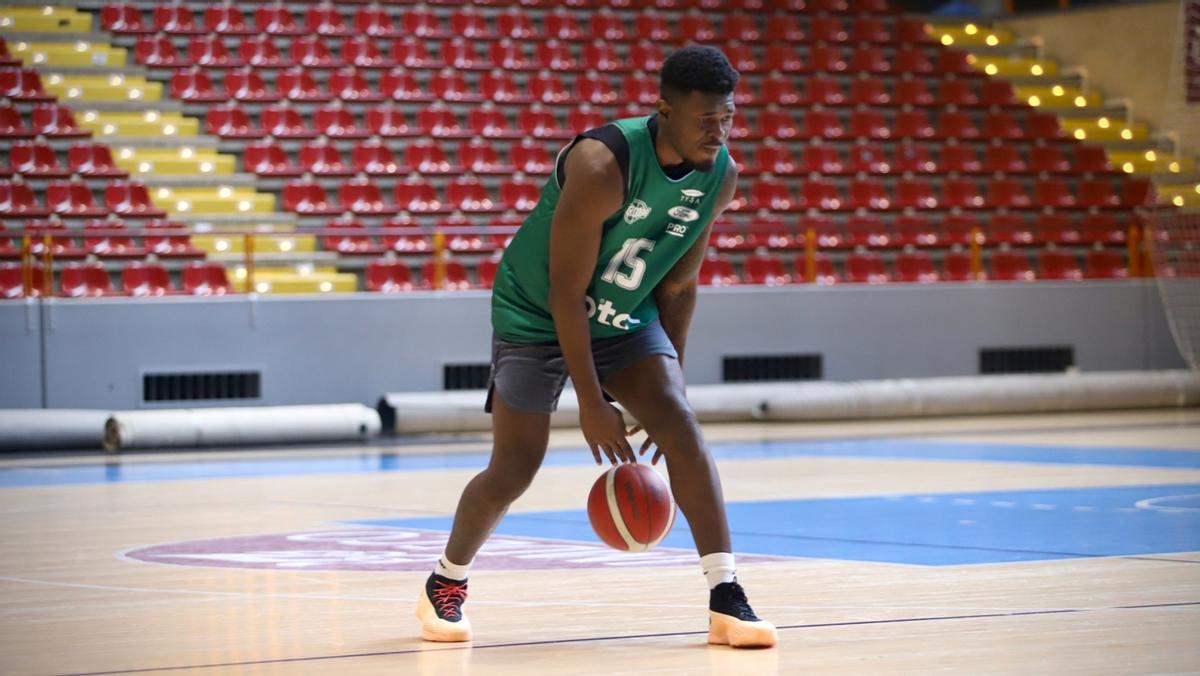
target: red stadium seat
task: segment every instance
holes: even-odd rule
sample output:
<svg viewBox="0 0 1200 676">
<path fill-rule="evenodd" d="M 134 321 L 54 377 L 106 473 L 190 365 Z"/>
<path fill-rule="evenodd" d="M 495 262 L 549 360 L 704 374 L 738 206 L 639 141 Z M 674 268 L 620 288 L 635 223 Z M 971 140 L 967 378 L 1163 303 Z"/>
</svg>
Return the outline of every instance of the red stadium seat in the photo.
<svg viewBox="0 0 1200 676">
<path fill-rule="evenodd" d="M 1156 199 L 1156 194 L 1153 183 L 1147 179 L 1125 179 L 1122 184 L 1120 205 L 1127 208 L 1146 207 L 1153 205 Z"/>
<path fill-rule="evenodd" d="M 463 164 L 466 171 L 478 174 L 510 174 L 515 170 L 514 166 L 501 160 L 493 142 L 477 137 L 472 139 L 461 141 L 458 150 L 458 159 Z"/>
<path fill-rule="evenodd" d="M 927 216 L 920 214 L 902 214 L 896 218 L 892 225 L 895 235 L 895 243 L 901 246 L 917 246 L 926 247 L 938 245 L 940 240 L 938 231 L 934 227 Z M 897 264 L 897 274 L 901 272 Z"/>
<path fill-rule="evenodd" d="M 240 43 L 238 49 L 238 56 L 247 65 L 258 68 L 285 68 L 293 65 L 291 59 L 283 55 L 269 35 L 259 35 L 252 38 L 243 39 Z"/>
<path fill-rule="evenodd" d="M 1027 137 L 1032 139 L 1053 140 L 1066 139 L 1067 135 L 1061 126 L 1059 118 L 1055 113 L 1029 112 L 1026 116 L 1025 128 Z"/>
<path fill-rule="evenodd" d="M 852 180 L 849 185 L 845 208 L 852 209 L 887 210 L 892 206 L 891 201 L 883 184 L 880 180 L 872 178 L 866 178 Z"/>
<path fill-rule="evenodd" d="M 785 73 L 796 73 L 805 70 L 807 66 L 806 62 L 791 44 L 780 42 L 767 43 L 761 70 Z"/>
<path fill-rule="evenodd" d="M 855 43 L 887 43 L 892 42 L 893 36 L 886 26 L 883 19 L 878 16 L 859 16 L 854 19 L 851 28 L 851 41 Z"/>
<path fill-rule="evenodd" d="M 127 295 L 137 297 L 149 297 L 173 295 L 176 291 L 171 281 L 169 274 L 163 265 L 156 263 L 133 263 L 123 267 L 121 275 L 121 288 Z"/>
<path fill-rule="evenodd" d="M 233 71 L 226 74 L 224 81 L 224 98 L 245 102 L 264 103 L 278 102 L 281 98 L 259 73 L 255 69 L 248 68 L 244 70 Z"/>
<path fill-rule="evenodd" d="M 577 134 L 590 129 L 599 127 L 605 124 L 606 120 L 603 114 L 598 110 L 591 107 L 590 104 L 585 103 L 568 111 L 567 118 L 567 127 Z"/>
<path fill-rule="evenodd" d="M 419 102 L 436 100 L 434 96 L 425 91 L 423 87 L 414 74 L 406 68 L 396 68 L 382 75 L 379 83 L 380 93 L 384 98 L 398 101 Z"/>
<path fill-rule="evenodd" d="M 777 104 L 781 106 L 794 106 L 805 100 L 805 95 L 796 87 L 796 78 L 779 75 L 771 75 L 762 79 L 760 85 L 760 101 L 765 104 Z M 831 80 L 819 80 L 815 86 L 813 80 L 809 80 L 807 96 L 814 97 L 812 102 L 819 102 L 825 89 L 829 89 L 829 95 L 832 99 L 835 93 L 840 94 L 840 90 L 836 82 Z"/>
<path fill-rule="evenodd" d="M 1078 184 L 1078 205 L 1086 207 L 1100 207 L 1100 208 L 1121 206 L 1121 199 L 1114 189 L 1111 181 L 1105 177 L 1097 179 L 1081 179 Z"/>
<path fill-rule="evenodd" d="M 1108 157 L 1107 150 L 1102 146 L 1079 144 L 1074 147 L 1071 168 L 1077 172 L 1106 173 L 1113 172 L 1114 168 Z"/>
<path fill-rule="evenodd" d="M 895 88 L 894 103 L 898 105 L 925 106 L 934 105 L 934 96 L 929 89 L 927 80 L 923 78 L 917 79 L 901 79 L 896 81 Z"/>
<path fill-rule="evenodd" d="M 142 226 L 157 234 L 143 236 L 142 241 L 147 252 L 161 258 L 201 258 L 206 254 L 192 245 L 185 224 L 163 221 L 151 221 Z"/>
<path fill-rule="evenodd" d="M 482 260 L 477 265 L 476 272 L 480 288 L 489 289 L 493 288 L 494 279 L 498 270 L 500 260 L 496 255 Z"/>
<path fill-rule="evenodd" d="M 1075 206 L 1075 197 L 1071 192 L 1066 181 L 1058 178 L 1047 178 L 1036 182 L 1034 188 L 1034 202 L 1036 206 L 1041 207 L 1069 208 Z"/>
<path fill-rule="evenodd" d="M 229 139 L 256 139 L 261 138 L 266 134 L 262 128 L 253 125 L 247 112 L 237 103 L 221 105 L 216 105 L 209 108 L 206 114 L 205 129 L 207 133 Z"/>
<path fill-rule="evenodd" d="M 484 185 L 474 175 L 463 175 L 449 182 L 446 187 L 446 202 L 451 208 L 470 213 L 488 213 L 502 211 L 501 207 L 492 199 Z"/>
<path fill-rule="evenodd" d="M 554 159 L 548 151 L 543 143 L 538 142 L 531 138 L 523 138 L 520 142 L 511 146 L 510 151 L 511 160 L 516 170 L 529 174 L 547 174 L 551 172 L 554 166 Z"/>
<path fill-rule="evenodd" d="M 952 214 L 945 215 L 939 226 L 939 244 L 969 246 L 978 233 L 982 233 L 982 226 L 977 216 L 970 214 Z"/>
<path fill-rule="evenodd" d="M 893 71 L 900 73 L 909 73 L 925 75 L 932 74 L 934 70 L 933 62 L 924 48 L 903 47 L 896 50 Z"/>
<path fill-rule="evenodd" d="M 895 206 L 899 208 L 924 209 L 937 209 L 939 204 L 938 199 L 934 196 L 931 184 L 927 179 L 901 179 L 896 183 L 895 198 Z"/>
<path fill-rule="evenodd" d="M 881 217 L 873 214 L 852 215 L 845 223 L 845 244 L 851 246 L 888 247 L 894 245 L 894 239 Z M 853 196 L 853 184 L 850 192 Z"/>
<path fill-rule="evenodd" d="M 930 153 L 930 145 L 923 143 L 913 143 L 907 140 L 895 148 L 893 171 L 902 173 L 929 174 L 945 170 L 944 166 L 940 166 L 933 158 Z M 952 146 L 944 146 L 944 152 Z"/>
<path fill-rule="evenodd" d="M 810 19 L 809 30 L 809 40 L 813 42 L 825 42 L 842 43 L 849 40 L 849 35 L 839 18 L 828 16 L 815 16 Z"/>
<path fill-rule="evenodd" d="M 536 68 L 536 64 L 527 51 L 524 42 L 519 42 L 509 38 L 504 38 L 490 44 L 489 51 L 492 66 L 510 71 L 530 70 Z"/>
<path fill-rule="evenodd" d="M 617 91 L 613 88 L 607 76 L 592 73 L 578 76 L 575 81 L 576 93 L 576 99 L 595 105 L 608 105 L 617 104 L 619 97 Z"/>
<path fill-rule="evenodd" d="M 788 175 L 801 173 L 801 168 L 789 151 L 788 147 L 768 138 L 765 142 L 754 149 L 754 159 L 746 169 L 745 173 L 752 174 L 766 172 L 776 174 Z"/>
<path fill-rule="evenodd" d="M 1124 244 L 1128 238 L 1126 225 L 1118 222 L 1113 214 L 1104 212 L 1084 214 L 1080 224 L 1082 237 L 1085 242 L 1095 244 Z"/>
<path fill-rule="evenodd" d="M 992 207 L 1003 207 L 1020 209 L 1030 207 L 1032 203 L 1020 180 L 1013 178 L 991 178 L 987 186 L 987 204 Z"/>
<path fill-rule="evenodd" d="M 203 17 L 206 30 L 223 35 L 250 35 L 256 33 L 255 28 L 246 21 L 246 17 L 240 8 L 229 5 L 220 5 L 205 8 Z"/>
<path fill-rule="evenodd" d="M 438 57 L 433 56 L 429 53 L 424 40 L 412 35 L 407 35 L 394 40 L 392 44 L 391 57 L 399 64 L 408 68 L 416 68 L 433 69 L 444 68 L 446 64 Z"/>
<path fill-rule="evenodd" d="M 523 107 L 518 114 L 518 125 L 524 133 L 533 138 L 552 139 L 566 139 L 574 136 L 573 132 L 563 127 L 552 113 L 536 103 L 529 107 Z"/>
<path fill-rule="evenodd" d="M 429 8 L 422 7 L 411 9 L 404 13 L 402 20 L 402 34 L 425 40 L 434 39 L 443 39 L 452 37 L 453 33 L 442 24 L 437 14 Z"/>
<path fill-rule="evenodd" d="M 946 75 L 973 76 L 982 75 L 971 65 L 971 57 L 967 52 L 953 48 L 944 48 L 937 51 L 936 72 Z"/>
<path fill-rule="evenodd" d="M 373 135 L 389 138 L 417 136 L 425 133 L 419 126 L 410 123 L 402 110 L 390 105 L 381 105 L 367 110 L 365 114 L 365 121 L 368 131 Z"/>
<path fill-rule="evenodd" d="M 891 138 L 892 128 L 881 110 L 873 108 L 865 109 L 855 110 L 850 114 L 849 123 L 849 135 L 858 139 L 867 139 L 878 140 Z"/>
<path fill-rule="evenodd" d="M 616 72 L 625 70 L 624 62 L 611 43 L 597 40 L 591 43 L 587 43 L 582 46 L 582 65 L 587 69 L 602 72 Z"/>
<path fill-rule="evenodd" d="M 100 9 L 100 23 L 105 30 L 120 34 L 154 33 L 156 29 L 145 21 L 140 9 L 132 3 L 107 3 Z"/>
<path fill-rule="evenodd" d="M 137 38 L 134 48 L 134 57 L 137 62 L 148 67 L 176 68 L 190 66 L 192 60 L 186 55 L 181 55 L 175 47 L 170 38 L 163 35 L 156 36 L 143 35 Z"/>
<path fill-rule="evenodd" d="M 1079 280 L 1083 278 L 1083 272 L 1075 255 L 1072 252 L 1051 248 L 1041 251 L 1038 255 L 1038 278 L 1056 280 Z"/>
<path fill-rule="evenodd" d="M 883 174 L 890 173 L 893 169 L 881 146 L 860 142 L 850 147 L 848 154 L 848 162 L 846 167 L 849 172 L 856 173 Z"/>
<path fill-rule="evenodd" d="M 42 221 L 27 221 L 24 228 L 31 236 L 30 253 L 37 257 L 45 255 L 47 248 L 46 239 L 49 235 L 49 249 L 54 258 L 68 260 L 84 259 L 87 254 L 87 250 L 80 246 L 74 236 L 75 230 L 67 228 L 65 224 L 55 216 L 51 219 Z"/>
<path fill-rule="evenodd" d="M 800 168 L 800 173 L 838 174 L 843 173 L 844 169 L 836 147 L 824 145 L 810 145 L 804 146 Z"/>
<path fill-rule="evenodd" d="M 1084 277 L 1091 279 L 1114 279 L 1127 278 L 1129 273 L 1123 253 L 1116 249 L 1095 248 L 1088 251 L 1085 257 Z"/>
<path fill-rule="evenodd" d="M 242 67 L 246 63 L 238 56 L 229 50 L 221 36 L 194 36 L 189 40 L 188 49 L 188 60 L 191 64 L 211 68 L 225 68 Z"/>
<path fill-rule="evenodd" d="M 1030 149 L 1030 158 L 1029 169 L 1034 172 L 1041 173 L 1067 173 L 1072 171 L 1071 163 L 1066 158 L 1061 148 L 1055 144 L 1045 146 L 1035 146 Z"/>
<path fill-rule="evenodd" d="M 27 126 L 19 110 L 10 105 L 4 105 L 0 104 L 0 138 L 10 139 L 25 138 L 31 138 L 35 136 L 35 132 L 32 127 Z"/>
<path fill-rule="evenodd" d="M 243 156 L 243 165 L 245 169 L 259 176 L 266 177 L 297 177 L 303 173 L 303 168 L 292 162 L 285 149 L 272 140 L 261 141 L 245 145 Z"/>
<path fill-rule="evenodd" d="M 356 178 L 343 181 L 340 186 L 338 193 L 338 200 L 343 210 L 362 215 L 389 215 L 397 213 L 400 209 L 397 205 L 384 200 L 382 189 L 368 178 Z"/>
<path fill-rule="evenodd" d="M 678 18 L 675 24 L 676 39 L 698 42 L 711 42 L 717 39 L 717 30 L 707 15 L 695 11 L 685 14 Z"/>
<path fill-rule="evenodd" d="M 633 37 L 632 31 L 627 30 L 620 16 L 609 9 L 604 8 L 599 11 L 591 14 L 589 18 L 589 27 L 588 36 L 595 40 L 602 40 L 608 42 L 622 42 Z"/>
<path fill-rule="evenodd" d="M 398 63 L 381 48 L 373 37 L 364 35 L 344 39 L 342 45 L 341 58 L 349 65 L 359 68 L 378 69 L 395 67 Z"/>
<path fill-rule="evenodd" d="M 453 34 L 472 40 L 495 40 L 498 36 L 497 31 L 493 29 L 488 17 L 472 8 L 465 8 L 454 11 L 450 18 L 450 29 Z"/>
<path fill-rule="evenodd" d="M 940 277 L 933 265 L 932 260 L 928 253 L 916 251 L 908 251 L 897 254 L 895 261 L 895 274 L 894 281 L 914 283 L 930 283 L 939 281 Z"/>
<path fill-rule="evenodd" d="M 791 13 L 778 13 L 771 16 L 770 20 L 766 22 L 766 37 L 768 44 L 781 44 L 806 42 L 808 38 L 797 17 Z"/>
<path fill-rule="evenodd" d="M 728 257 L 710 251 L 703 260 L 699 272 L 699 284 L 707 286 L 727 286 L 741 283 Z"/>
<path fill-rule="evenodd" d="M 194 67 L 190 70 L 175 71 L 170 80 L 169 89 L 171 97 L 187 102 L 198 103 L 213 103 L 226 101 L 229 97 L 226 93 L 218 91 L 206 72 Z"/>
<path fill-rule="evenodd" d="M 1007 80 L 989 79 L 982 82 L 980 101 L 982 105 L 990 107 L 1020 107 L 1025 103 L 1018 99 L 1011 83 Z"/>
<path fill-rule="evenodd" d="M 891 277 L 882 258 L 876 253 L 860 249 L 847 256 L 844 267 L 844 282 L 853 283 L 881 284 L 891 282 Z"/>
<path fill-rule="evenodd" d="M 813 282 L 819 285 L 832 285 L 841 281 L 833 262 L 827 255 L 818 252 L 813 258 Z M 807 282 L 807 258 L 803 255 L 799 255 L 794 261 L 797 274 L 795 279 L 800 282 Z"/>
<path fill-rule="evenodd" d="M 766 138 L 774 138 L 782 140 L 797 138 L 802 136 L 802 131 L 795 119 L 787 110 L 781 108 L 774 104 L 769 104 L 767 108 L 758 113 L 756 135 Z"/>
<path fill-rule="evenodd" d="M 361 7 L 355 10 L 352 19 L 353 26 L 356 33 L 375 37 L 393 37 L 401 35 L 402 31 L 394 25 L 387 11 L 379 7 Z"/>
<path fill-rule="evenodd" d="M 372 176 L 392 176 L 409 172 L 410 168 L 404 166 L 397 161 L 390 145 L 377 138 L 358 142 L 351 151 L 352 163 L 356 170 Z"/>
<path fill-rule="evenodd" d="M 630 69 L 651 72 L 658 72 L 661 68 L 665 58 L 661 45 L 657 42 L 643 41 L 630 46 L 627 64 Z"/>
<path fill-rule="evenodd" d="M 987 138 L 1011 141 L 1025 139 L 1025 130 L 1015 116 L 1009 112 L 989 112 L 983 118 L 982 135 Z"/>
<path fill-rule="evenodd" d="M 787 272 L 781 258 L 777 255 L 764 251 L 749 255 L 743 260 L 744 282 L 750 284 L 756 284 L 770 286 L 786 285 L 792 282 L 792 275 Z"/>
<path fill-rule="evenodd" d="M 496 28 L 502 37 L 521 41 L 536 37 L 540 35 L 534 26 L 529 13 L 514 6 L 495 16 Z"/>
<path fill-rule="evenodd" d="M 849 68 L 851 72 L 878 74 L 884 74 L 892 72 L 893 66 L 891 59 L 885 54 L 882 48 L 876 45 L 861 45 L 852 52 Z"/>
<path fill-rule="evenodd" d="M 889 105 L 892 101 L 891 96 L 881 79 L 874 77 L 869 77 L 864 74 L 851 83 L 849 100 L 851 104 L 876 107 Z M 857 110 L 854 112 L 866 112 Z"/>
<path fill-rule="evenodd" d="M 975 139 L 981 136 L 980 130 L 975 124 L 974 120 L 970 114 L 962 111 L 948 110 L 942 110 L 938 116 L 937 133 L 937 138 Z"/>
<path fill-rule="evenodd" d="M 1038 240 L 1056 244 L 1075 245 L 1083 243 L 1083 234 L 1070 215 L 1063 213 L 1044 213 L 1038 215 L 1036 225 Z"/>
<path fill-rule="evenodd" d="M 64 266 L 60 274 L 60 287 L 62 296 L 71 298 L 98 297 L 112 295 L 114 291 L 107 271 L 103 264 L 97 263 L 69 263 Z"/>
<path fill-rule="evenodd" d="M 964 173 L 971 174 L 978 173 L 982 170 L 983 166 L 979 159 L 975 147 L 964 144 L 942 145 L 938 162 L 938 169 L 942 172 Z"/>
<path fill-rule="evenodd" d="M 233 294 L 234 290 L 229 281 L 225 268 L 218 263 L 193 262 L 184 267 L 181 274 L 182 291 L 186 294 L 200 296 Z"/>
<path fill-rule="evenodd" d="M 902 138 L 910 138 L 931 139 L 937 135 L 927 112 L 923 110 L 905 110 L 897 113 L 893 125 L 894 136 Z"/>
<path fill-rule="evenodd" d="M 323 38 L 319 35 L 309 34 L 304 37 L 291 41 L 289 49 L 289 57 L 294 64 L 310 68 L 337 68 L 345 65 L 345 61 L 339 56 L 335 56 Z"/>
<path fill-rule="evenodd" d="M 10 146 L 10 170 L 28 177 L 47 178 L 63 178 L 69 176 L 70 172 L 59 163 L 56 153 L 50 145 L 44 141 L 17 141 Z"/>
<path fill-rule="evenodd" d="M 404 164 L 423 174 L 457 174 L 463 171 L 461 164 L 451 163 L 440 145 L 432 139 L 420 139 L 409 144 L 405 149 Z"/>
<path fill-rule="evenodd" d="M 271 6 L 261 6 L 255 9 L 255 27 L 259 33 L 276 36 L 299 36 L 307 34 L 307 30 L 296 23 L 295 18 L 285 5 L 273 5 Z"/>
<path fill-rule="evenodd" d="M 74 217 L 99 217 L 108 214 L 108 209 L 101 205 L 96 204 L 90 187 L 81 180 L 50 180 L 46 189 L 46 205 L 52 212 L 63 216 Z"/>
<path fill-rule="evenodd" d="M 1000 281 L 1032 281 L 1037 279 L 1025 253 L 1010 250 L 1003 248 L 996 250 L 991 253 L 988 279 Z"/>
<path fill-rule="evenodd" d="M 68 151 L 68 164 L 71 172 L 90 177 L 123 178 L 128 177 L 128 172 L 116 166 L 109 147 L 103 144 L 83 143 L 76 143 L 71 145 Z"/>
<path fill-rule="evenodd" d="M 344 217 L 326 222 L 326 229 L 335 230 L 336 234 L 325 235 L 322 239 L 322 249 L 329 251 L 334 251 L 341 255 L 378 255 L 384 253 L 385 247 L 377 242 L 370 236 L 363 234 L 363 224 L 353 217 L 348 218 Z"/>
<path fill-rule="evenodd" d="M 940 277 L 941 281 L 972 281 L 977 279 L 986 279 L 986 274 L 982 271 L 976 272 L 972 269 L 973 265 L 971 257 L 968 253 L 960 251 L 949 251 L 944 255 L 942 263 L 942 273 Z"/>
<path fill-rule="evenodd" d="M 530 103 L 532 99 L 517 82 L 511 73 L 506 70 L 496 69 L 491 72 L 482 75 L 479 80 L 481 93 L 487 102 L 513 103 Z"/>
<path fill-rule="evenodd" d="M 366 290 L 374 292 L 394 293 L 410 291 L 414 289 L 411 270 L 407 264 L 397 260 L 380 259 L 371 261 L 367 266 L 364 281 Z"/>
<path fill-rule="evenodd" d="M 1018 152 L 1017 147 L 1007 144 L 1002 145 L 990 145 L 985 150 L 985 157 L 982 169 L 990 173 L 1018 174 L 1027 172 L 1029 168 Z"/>
<path fill-rule="evenodd" d="M 844 72 L 848 65 L 842 57 L 841 47 L 818 44 L 809 48 L 806 70 L 813 72 L 836 73 Z"/>
<path fill-rule="evenodd" d="M 25 287 L 24 272 L 20 263 L 0 263 L 0 299 L 16 299 L 25 297 Z M 46 281 L 43 267 L 39 265 L 31 266 L 29 297 L 40 297 Z"/>
<path fill-rule="evenodd" d="M 56 103 L 43 103 L 34 106 L 32 114 L 33 129 L 37 134 L 53 138 L 86 138 L 92 136 L 92 131 L 78 125 L 70 108 Z"/>
<path fill-rule="evenodd" d="M 291 108 L 286 104 L 263 107 L 261 118 L 264 133 L 270 136 L 283 139 L 301 139 L 314 138 L 318 135 L 316 131 L 310 127 L 295 108 Z"/>
<path fill-rule="evenodd" d="M 1010 213 L 996 213 L 991 216 L 985 234 L 985 238 L 988 243 L 993 243 L 1015 245 L 1029 245 L 1035 242 L 1035 234 L 1028 221 L 1023 215 Z"/>
<path fill-rule="evenodd" d="M 932 39 L 926 29 L 926 24 L 922 19 L 903 17 L 898 17 L 894 25 L 895 33 L 895 41 L 902 43 L 907 43 L 917 45 L 922 45 L 931 43 Z"/>
<path fill-rule="evenodd" d="M 544 33 L 547 38 L 568 41 L 580 40 L 583 36 L 583 32 L 574 13 L 562 8 L 560 8 L 543 16 L 543 23 Z"/>
<path fill-rule="evenodd" d="M 354 176 L 357 172 L 356 167 L 348 164 L 344 161 L 336 146 L 323 139 L 302 144 L 298 151 L 298 165 L 301 170 L 316 176 Z"/>
<path fill-rule="evenodd" d="M 294 102 L 327 102 L 333 99 L 334 95 L 328 91 L 326 86 L 319 84 L 313 76 L 311 70 L 303 67 L 295 67 L 279 74 L 276 80 L 276 86 L 280 94 L 285 98 Z"/>
<path fill-rule="evenodd" d="M 460 70 L 481 70 L 493 68 L 493 64 L 490 55 L 486 56 L 481 55 L 477 48 L 478 43 L 474 41 L 468 41 L 458 36 L 442 43 L 442 58 L 448 66 Z"/>
<path fill-rule="evenodd" d="M 982 208 L 986 206 L 986 201 L 976 182 L 970 179 L 956 179 L 950 178 L 943 181 L 941 205 L 944 208 L 950 208 L 957 207 L 965 209 L 971 209 Z"/>
<path fill-rule="evenodd" d="M 837 186 L 834 182 L 826 179 L 810 179 L 801 184 L 799 195 L 794 207 L 798 210 L 816 209 L 824 211 L 835 211 L 844 208 Z"/>
<path fill-rule="evenodd" d="M 430 92 L 436 98 L 444 101 L 467 102 L 479 102 L 483 100 L 482 94 L 473 89 L 462 74 L 451 69 L 444 69 L 430 78 Z"/>
<path fill-rule="evenodd" d="M 313 114 L 313 120 L 315 131 L 331 138 L 350 139 L 364 138 L 370 135 L 369 130 L 359 124 L 353 112 L 348 108 L 341 107 L 340 101 L 336 101 L 316 109 Z"/>
<path fill-rule="evenodd" d="M 471 288 L 471 284 L 465 268 L 460 261 L 449 259 L 443 259 L 443 276 L 440 287 L 436 283 L 436 261 L 431 259 L 424 262 L 421 267 L 421 278 L 420 287 L 424 289 L 459 290 L 465 290 Z"/>
<path fill-rule="evenodd" d="M 155 28 L 160 31 L 172 34 L 200 34 L 205 32 L 205 28 L 197 23 L 195 17 L 190 8 L 182 4 L 174 5 L 160 5 L 154 8 L 153 17 Z"/>
<path fill-rule="evenodd" d="M 753 16 L 741 13 L 729 13 L 723 18 L 721 30 L 721 39 L 726 42 L 736 41 L 753 43 L 762 40 L 763 34 Z"/>
<path fill-rule="evenodd" d="M 341 205 L 330 199 L 321 185 L 309 180 L 293 180 L 284 185 L 282 191 L 282 204 L 283 210 L 303 215 L 320 216 L 330 216 L 339 214 L 344 211 Z"/>
<path fill-rule="evenodd" d="M 833 112 L 826 110 L 809 109 L 805 115 L 803 135 L 808 138 L 838 139 L 847 134 L 838 116 Z"/>
<path fill-rule="evenodd" d="M 323 6 L 310 6 L 305 13 L 305 28 L 310 33 L 323 36 L 344 37 L 355 35 L 355 30 L 346 25 L 339 8 L 335 5 Z"/>
<path fill-rule="evenodd" d="M 980 100 L 971 81 L 958 79 L 947 79 L 940 82 L 935 100 L 935 104 L 940 107 L 952 106 L 971 107 L 979 105 Z"/>
<path fill-rule="evenodd" d="M 425 129 L 426 133 L 436 138 L 468 138 L 474 135 L 472 130 L 466 128 L 457 116 L 453 109 L 443 102 L 438 101 L 418 112 L 416 121 L 421 128 Z"/>
<path fill-rule="evenodd" d="M 349 67 L 335 72 L 330 75 L 327 84 L 328 90 L 337 99 L 347 102 L 372 103 L 385 101 L 385 96 L 370 83 L 363 73 L 352 67 Z"/>
<path fill-rule="evenodd" d="M 411 174 L 403 181 L 397 182 L 394 189 L 396 205 L 402 210 L 413 213 L 441 213 L 448 212 L 449 208 L 442 203 L 433 185 L 418 174 Z"/>
</svg>

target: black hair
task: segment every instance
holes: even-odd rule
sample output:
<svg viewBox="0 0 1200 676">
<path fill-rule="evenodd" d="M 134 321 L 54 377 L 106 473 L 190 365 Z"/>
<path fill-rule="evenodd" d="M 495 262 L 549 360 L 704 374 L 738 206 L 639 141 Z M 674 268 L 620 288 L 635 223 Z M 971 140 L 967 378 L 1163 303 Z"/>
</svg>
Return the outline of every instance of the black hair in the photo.
<svg viewBox="0 0 1200 676">
<path fill-rule="evenodd" d="M 727 95 L 733 92 L 739 79 L 739 75 L 722 52 L 716 48 L 692 44 L 675 51 L 665 60 L 660 75 L 660 92 L 664 98 L 674 94 L 686 95 L 692 91 L 698 91 L 709 94 L 720 94 Z"/>
</svg>

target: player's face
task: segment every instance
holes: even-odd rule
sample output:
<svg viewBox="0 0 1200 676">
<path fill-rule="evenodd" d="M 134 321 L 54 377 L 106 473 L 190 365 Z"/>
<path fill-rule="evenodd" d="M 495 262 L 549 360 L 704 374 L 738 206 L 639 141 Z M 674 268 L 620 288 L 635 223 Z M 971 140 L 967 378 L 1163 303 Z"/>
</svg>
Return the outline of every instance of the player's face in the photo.
<svg viewBox="0 0 1200 676">
<path fill-rule="evenodd" d="M 698 170 L 707 172 L 713 169 L 718 153 L 727 140 L 731 129 L 735 107 L 732 94 L 724 95 L 692 91 L 685 97 L 681 97 L 666 106 L 670 121 L 669 125 L 671 142 L 675 151 Z"/>
</svg>

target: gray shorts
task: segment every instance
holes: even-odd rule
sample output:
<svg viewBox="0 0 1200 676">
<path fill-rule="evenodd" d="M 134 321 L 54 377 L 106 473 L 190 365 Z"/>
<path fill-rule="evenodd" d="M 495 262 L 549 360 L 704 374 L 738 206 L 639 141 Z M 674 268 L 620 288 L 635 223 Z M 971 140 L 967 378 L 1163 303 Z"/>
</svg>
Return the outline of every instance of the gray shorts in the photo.
<svg viewBox="0 0 1200 676">
<path fill-rule="evenodd" d="M 509 342 L 493 335 L 492 346 L 492 360 L 485 411 L 491 413 L 493 392 L 498 391 L 508 406 L 519 411 L 547 413 L 555 411 L 567 377 L 565 361 L 559 343 L 522 344 Z M 658 319 L 641 329 L 629 334 L 593 340 L 592 347 L 594 365 L 602 383 L 605 376 L 616 372 L 646 357 L 664 355 L 678 359 L 677 353 Z"/>
</svg>

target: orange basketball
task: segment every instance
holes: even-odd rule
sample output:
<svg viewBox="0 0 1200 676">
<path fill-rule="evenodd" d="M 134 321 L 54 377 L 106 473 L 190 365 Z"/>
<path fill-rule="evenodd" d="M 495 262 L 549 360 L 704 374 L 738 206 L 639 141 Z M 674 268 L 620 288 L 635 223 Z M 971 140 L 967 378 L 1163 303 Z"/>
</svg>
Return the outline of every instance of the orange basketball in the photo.
<svg viewBox="0 0 1200 676">
<path fill-rule="evenodd" d="M 675 505 L 667 483 L 650 465 L 625 463 L 615 466 L 603 473 L 595 482 L 588 496 L 588 516 L 593 529 L 603 542 L 618 550 L 636 552 L 649 550 L 658 544 L 672 528 L 675 516 Z"/>
</svg>

